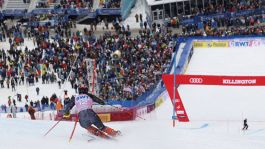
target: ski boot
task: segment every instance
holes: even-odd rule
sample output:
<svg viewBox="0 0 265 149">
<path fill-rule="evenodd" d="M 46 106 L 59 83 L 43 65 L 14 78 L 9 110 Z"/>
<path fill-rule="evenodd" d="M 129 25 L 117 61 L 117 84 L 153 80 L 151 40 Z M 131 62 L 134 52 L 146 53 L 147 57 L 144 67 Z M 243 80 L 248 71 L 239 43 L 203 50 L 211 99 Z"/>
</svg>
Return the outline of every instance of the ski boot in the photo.
<svg viewBox="0 0 265 149">
<path fill-rule="evenodd" d="M 93 126 L 89 126 L 87 129 L 89 133 L 93 134 L 94 135 L 102 138 L 109 139 L 110 137 L 103 132 Z"/>
<path fill-rule="evenodd" d="M 102 131 L 108 134 L 109 136 L 114 137 L 115 137 L 121 134 L 121 132 L 119 131 L 117 131 L 111 128 L 107 127 L 105 127 Z"/>
</svg>

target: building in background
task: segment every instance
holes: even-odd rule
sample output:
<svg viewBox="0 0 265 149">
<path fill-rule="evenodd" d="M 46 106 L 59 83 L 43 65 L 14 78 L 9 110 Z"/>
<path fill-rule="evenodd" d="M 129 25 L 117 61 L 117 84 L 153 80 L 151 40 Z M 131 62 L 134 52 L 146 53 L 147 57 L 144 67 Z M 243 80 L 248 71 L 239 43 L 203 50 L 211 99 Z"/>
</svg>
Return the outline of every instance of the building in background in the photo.
<svg viewBox="0 0 265 149">
<path fill-rule="evenodd" d="M 146 4 L 148 8 L 147 11 L 147 13 L 150 17 L 151 21 L 156 22 L 162 22 L 167 18 L 172 18 L 177 16 L 190 15 L 205 9 L 211 4 L 212 7 L 215 7 L 219 5 L 223 5 L 224 4 L 224 0 L 146 0 Z M 231 0 L 227 0 L 229 4 L 229 2 Z"/>
</svg>

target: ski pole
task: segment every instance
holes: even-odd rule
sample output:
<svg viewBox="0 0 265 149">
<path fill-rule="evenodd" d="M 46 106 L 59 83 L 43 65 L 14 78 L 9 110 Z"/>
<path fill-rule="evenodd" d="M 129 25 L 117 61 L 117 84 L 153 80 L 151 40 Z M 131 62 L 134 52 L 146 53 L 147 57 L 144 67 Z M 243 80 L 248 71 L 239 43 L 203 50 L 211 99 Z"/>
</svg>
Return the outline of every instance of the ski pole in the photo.
<svg viewBox="0 0 265 149">
<path fill-rule="evenodd" d="M 45 134 L 43 135 L 45 136 L 53 129 L 54 129 L 57 124 L 63 119 L 63 117 L 57 121 Z"/>
<path fill-rule="evenodd" d="M 122 111 L 124 111 L 124 109 L 111 105 L 110 106 L 118 109 Z M 136 116 L 144 120 L 146 120 L 146 119 L 136 114 Z M 132 113 L 130 113 L 126 111 L 125 110 L 126 113 L 130 114 Z"/>
<path fill-rule="evenodd" d="M 72 131 L 71 135 L 69 139 L 69 144 L 71 142 L 74 132 L 75 131 L 78 120 L 77 116 L 76 118 L 73 130 Z"/>
</svg>

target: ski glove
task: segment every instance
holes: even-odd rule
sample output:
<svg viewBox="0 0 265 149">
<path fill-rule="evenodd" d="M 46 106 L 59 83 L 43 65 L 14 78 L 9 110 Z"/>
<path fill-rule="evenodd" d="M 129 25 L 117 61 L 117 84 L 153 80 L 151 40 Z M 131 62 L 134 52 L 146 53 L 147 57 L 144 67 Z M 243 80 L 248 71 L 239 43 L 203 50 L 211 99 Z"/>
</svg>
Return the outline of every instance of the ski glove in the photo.
<svg viewBox="0 0 265 149">
<path fill-rule="evenodd" d="M 69 112 L 65 112 L 67 113 L 64 113 L 63 118 L 69 119 L 71 115 Z"/>
</svg>

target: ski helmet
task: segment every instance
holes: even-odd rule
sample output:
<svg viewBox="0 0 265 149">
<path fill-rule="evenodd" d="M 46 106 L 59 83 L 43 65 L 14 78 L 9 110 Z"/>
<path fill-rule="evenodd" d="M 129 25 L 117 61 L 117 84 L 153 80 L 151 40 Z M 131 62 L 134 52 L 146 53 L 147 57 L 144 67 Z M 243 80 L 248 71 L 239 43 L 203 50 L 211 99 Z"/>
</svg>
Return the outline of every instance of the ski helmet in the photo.
<svg viewBox="0 0 265 149">
<path fill-rule="evenodd" d="M 87 94 L 88 92 L 88 90 L 87 86 L 83 85 L 82 85 L 78 88 L 79 94 Z"/>
</svg>

